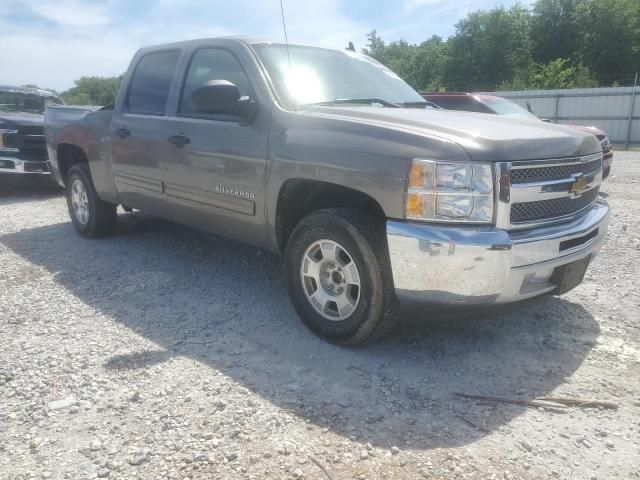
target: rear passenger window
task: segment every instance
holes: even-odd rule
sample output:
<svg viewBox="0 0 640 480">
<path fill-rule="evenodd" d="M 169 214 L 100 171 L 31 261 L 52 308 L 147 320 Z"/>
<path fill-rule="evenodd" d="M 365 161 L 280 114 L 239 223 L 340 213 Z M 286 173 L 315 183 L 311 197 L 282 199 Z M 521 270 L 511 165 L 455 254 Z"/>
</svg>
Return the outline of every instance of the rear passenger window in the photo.
<svg viewBox="0 0 640 480">
<path fill-rule="evenodd" d="M 253 97 L 253 92 L 248 78 L 243 68 L 237 59 L 233 54 L 226 50 L 215 48 L 204 48 L 196 51 L 192 58 L 184 85 L 179 109 L 179 113 L 184 114 L 195 114 L 197 113 L 191 106 L 189 102 L 190 97 L 194 90 L 202 86 L 207 82 L 211 80 L 226 80 L 233 83 L 239 88 L 241 96 L 248 96 Z"/>
<path fill-rule="evenodd" d="M 168 51 L 146 54 L 139 62 L 135 70 L 130 86 L 127 98 L 127 108 L 132 113 L 137 113 L 155 115 L 164 115 L 166 105 L 173 76 L 179 56 L 179 51 Z"/>
</svg>

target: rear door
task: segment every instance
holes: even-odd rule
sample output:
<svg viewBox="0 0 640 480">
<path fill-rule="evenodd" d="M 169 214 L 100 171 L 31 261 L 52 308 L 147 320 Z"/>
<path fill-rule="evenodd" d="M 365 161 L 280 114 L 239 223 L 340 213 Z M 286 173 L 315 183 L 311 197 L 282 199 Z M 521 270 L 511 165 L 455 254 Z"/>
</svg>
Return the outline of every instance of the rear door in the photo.
<svg viewBox="0 0 640 480">
<path fill-rule="evenodd" d="M 177 221 L 235 238 L 240 238 L 251 243 L 260 243 L 264 234 L 266 173 L 267 165 L 266 159 L 270 111 L 263 105 L 249 124 L 242 124 L 239 118 L 225 114 L 202 114 L 195 111 L 188 102 L 192 92 L 210 80 L 228 80 L 238 87 L 241 95 L 256 98 L 255 90 L 246 71 L 250 65 L 245 65 L 240 61 L 248 62 L 246 55 L 236 55 L 230 48 L 203 46 L 191 52 L 175 105 L 175 114 L 168 119 L 168 138 L 177 140 L 171 145 L 172 153 L 166 157 L 165 172 L 165 193 L 171 217 Z"/>
<path fill-rule="evenodd" d="M 114 114 L 110 134 L 115 183 L 122 202 L 129 206 L 162 215 L 165 206 L 162 179 L 163 158 L 170 153 L 170 145 L 167 141 L 167 119 L 166 112 L 167 104 L 177 71 L 180 57 L 180 50 L 174 49 L 163 51 L 153 51 L 139 55 L 132 64 L 133 73 L 129 79 L 123 97 L 118 99 L 118 104 Z"/>
</svg>

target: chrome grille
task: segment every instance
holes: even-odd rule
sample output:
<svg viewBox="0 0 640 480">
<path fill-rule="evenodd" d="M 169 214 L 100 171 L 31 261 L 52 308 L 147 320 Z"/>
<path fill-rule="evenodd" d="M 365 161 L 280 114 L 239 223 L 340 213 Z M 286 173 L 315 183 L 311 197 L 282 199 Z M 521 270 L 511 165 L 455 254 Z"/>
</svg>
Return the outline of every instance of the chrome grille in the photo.
<svg viewBox="0 0 640 480">
<path fill-rule="evenodd" d="M 597 197 L 598 193 L 598 188 L 593 188 L 577 198 L 565 197 L 546 200 L 522 203 L 514 203 L 511 207 L 511 223 L 515 224 L 525 222 L 530 222 L 557 217 L 562 217 L 576 213 L 584 209 L 593 203 Z"/>
<path fill-rule="evenodd" d="M 520 184 L 569 178 L 573 175 L 583 173 L 590 173 L 601 168 L 601 159 L 597 159 L 592 161 L 580 164 L 572 164 L 556 166 L 549 166 L 534 168 L 516 168 L 511 171 L 511 184 Z"/>
<path fill-rule="evenodd" d="M 495 168 L 497 191 L 496 226 L 510 230 L 523 229 L 541 225 L 564 221 L 588 208 L 597 200 L 599 188 L 602 181 L 602 152 L 581 157 L 510 162 L 499 162 Z"/>
<path fill-rule="evenodd" d="M 47 159 L 46 141 L 44 135 L 24 134 L 21 131 L 18 135 L 21 142 L 19 145 L 19 150 L 26 157 L 31 157 L 35 159 Z"/>
</svg>

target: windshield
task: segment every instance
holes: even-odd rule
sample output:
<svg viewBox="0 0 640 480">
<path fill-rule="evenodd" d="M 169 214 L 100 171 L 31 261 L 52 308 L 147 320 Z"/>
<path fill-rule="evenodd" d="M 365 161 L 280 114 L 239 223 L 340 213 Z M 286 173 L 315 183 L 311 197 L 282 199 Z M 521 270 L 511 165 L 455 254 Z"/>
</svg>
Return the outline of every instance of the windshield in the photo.
<svg viewBox="0 0 640 480">
<path fill-rule="evenodd" d="M 357 105 L 378 104 L 388 106 L 392 104 L 408 104 L 412 103 L 425 104 L 424 100 L 417 92 L 394 73 L 372 58 L 350 51 L 338 51 L 313 47 L 290 46 L 288 57 L 286 45 L 278 44 L 261 44 L 253 46 L 268 72 L 280 98 L 287 108 L 294 109 L 301 106 L 326 102 L 344 104 L 351 100 Z"/>
<path fill-rule="evenodd" d="M 10 91 L 0 91 L 0 111 L 9 112 L 42 113 L 44 112 L 46 107 L 52 105 L 58 105 L 64 103 L 59 98 L 52 96 L 44 96 L 31 93 L 16 92 Z"/>
<path fill-rule="evenodd" d="M 538 120 L 540 119 L 524 108 L 517 104 L 509 100 L 501 98 L 491 98 L 483 97 L 482 100 L 485 104 L 497 114 L 513 118 L 527 119 L 530 120 Z"/>
</svg>

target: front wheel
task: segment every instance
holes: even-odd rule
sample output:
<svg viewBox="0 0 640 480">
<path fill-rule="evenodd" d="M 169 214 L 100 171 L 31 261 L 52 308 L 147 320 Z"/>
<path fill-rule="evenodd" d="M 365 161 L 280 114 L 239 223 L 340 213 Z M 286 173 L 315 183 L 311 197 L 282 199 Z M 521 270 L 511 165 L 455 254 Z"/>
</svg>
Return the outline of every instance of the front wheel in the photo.
<svg viewBox="0 0 640 480">
<path fill-rule="evenodd" d="M 88 166 L 84 164 L 77 164 L 70 169 L 67 179 L 67 203 L 72 222 L 76 230 L 85 237 L 102 237 L 111 233 L 115 230 L 117 214 L 117 205 L 103 201 L 98 195 L 93 184 Z"/>
<path fill-rule="evenodd" d="M 361 212 L 349 209 L 328 209 L 312 213 L 299 223 L 291 234 L 285 253 L 285 267 L 289 292 L 294 306 L 304 323 L 314 332 L 330 342 L 345 345 L 353 345 L 375 340 L 386 335 L 397 322 L 399 310 L 388 258 L 383 223 Z"/>
</svg>

